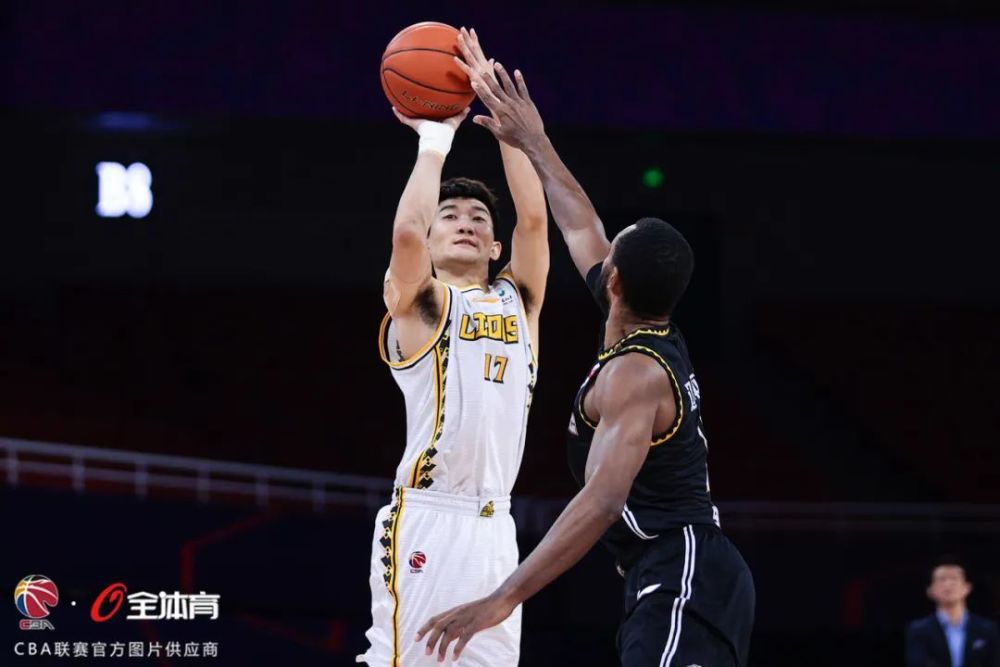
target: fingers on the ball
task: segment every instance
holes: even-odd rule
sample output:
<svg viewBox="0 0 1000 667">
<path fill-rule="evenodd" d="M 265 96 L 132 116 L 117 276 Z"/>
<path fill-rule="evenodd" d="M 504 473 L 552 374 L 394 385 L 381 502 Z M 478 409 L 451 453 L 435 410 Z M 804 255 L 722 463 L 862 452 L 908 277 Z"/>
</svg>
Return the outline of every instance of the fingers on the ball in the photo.
<svg viewBox="0 0 1000 667">
<path fill-rule="evenodd" d="M 466 62 L 473 63 L 476 58 L 474 51 L 470 48 L 468 40 L 460 38 L 458 42 L 459 49 Z"/>
<path fill-rule="evenodd" d="M 464 55 L 476 60 L 484 58 L 478 43 L 478 39 L 473 36 L 467 29 L 463 28 L 459 31 L 458 40 L 458 44 Z"/>
<path fill-rule="evenodd" d="M 483 51 L 482 46 L 477 33 L 473 27 L 470 34 L 474 45 L 475 50 L 483 56 Z"/>
</svg>

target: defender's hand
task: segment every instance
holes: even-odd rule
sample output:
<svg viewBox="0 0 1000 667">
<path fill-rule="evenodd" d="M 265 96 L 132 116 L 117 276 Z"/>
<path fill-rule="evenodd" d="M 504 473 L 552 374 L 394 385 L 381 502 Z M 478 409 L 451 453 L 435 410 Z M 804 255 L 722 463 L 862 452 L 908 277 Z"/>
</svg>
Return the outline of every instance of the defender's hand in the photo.
<svg viewBox="0 0 1000 667">
<path fill-rule="evenodd" d="M 500 140 L 509 145 L 522 150 L 544 138 L 544 127 L 540 114 L 531 99 L 523 75 L 516 69 L 513 82 L 504 67 L 498 62 L 493 64 L 493 76 L 481 72 L 479 68 L 473 68 L 455 57 L 455 61 L 469 75 L 473 89 L 479 98 L 491 112 L 492 116 L 476 115 L 472 122 L 487 128 Z"/>
<path fill-rule="evenodd" d="M 432 618 L 418 631 L 415 641 L 419 642 L 428 635 L 425 655 L 432 655 L 437 645 L 438 661 L 443 662 L 446 658 L 449 643 L 457 640 L 454 653 L 454 659 L 458 659 L 462 651 L 475 633 L 494 626 L 498 624 L 510 616 L 516 606 L 510 602 L 492 595 L 474 602 L 458 606 Z"/>
</svg>

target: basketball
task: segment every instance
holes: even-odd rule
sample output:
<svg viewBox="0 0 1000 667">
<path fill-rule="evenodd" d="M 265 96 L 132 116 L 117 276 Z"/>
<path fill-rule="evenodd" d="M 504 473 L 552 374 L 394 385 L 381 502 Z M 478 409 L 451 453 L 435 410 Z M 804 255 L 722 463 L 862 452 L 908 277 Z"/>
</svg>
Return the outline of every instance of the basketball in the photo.
<svg viewBox="0 0 1000 667">
<path fill-rule="evenodd" d="M 390 41 L 382 57 L 380 77 L 383 89 L 390 103 L 403 114 L 410 117 L 438 120 L 452 116 L 460 112 L 470 104 L 474 97 L 469 78 L 453 61 L 454 56 L 460 56 L 458 45 L 458 30 L 446 24 L 435 22 L 421 22 L 405 28 Z"/>
</svg>

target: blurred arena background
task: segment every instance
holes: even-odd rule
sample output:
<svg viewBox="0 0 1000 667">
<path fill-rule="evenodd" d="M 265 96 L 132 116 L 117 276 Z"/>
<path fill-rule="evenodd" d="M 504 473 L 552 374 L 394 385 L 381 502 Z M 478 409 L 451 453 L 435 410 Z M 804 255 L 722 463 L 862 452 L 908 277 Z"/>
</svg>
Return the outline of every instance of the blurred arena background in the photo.
<svg viewBox="0 0 1000 667">
<path fill-rule="evenodd" d="M 380 50 L 399 28 L 424 18 L 477 27 L 488 53 L 523 70 L 557 148 L 589 193 L 612 234 L 644 214 L 664 217 L 689 236 L 699 263 L 680 313 L 699 373 L 711 450 L 712 489 L 726 530 L 751 564 L 758 592 L 753 665 L 900 665 L 905 621 L 931 611 L 924 594 L 930 567 L 945 552 L 963 557 L 974 585 L 972 610 L 995 618 L 1000 611 L 1000 464 L 996 332 L 1000 327 L 996 250 L 1000 242 L 1000 6 L 986 2 L 782 0 L 745 2 L 488 3 L 176 2 L 84 3 L 6 2 L 2 16 L 4 189 L 0 260 L 0 588 L 41 572 L 61 587 L 51 633 L 22 633 L 13 604 L 0 614 L 2 664 L 32 661 L 11 651 L 16 641 L 215 641 L 221 664 L 349 665 L 363 648 L 369 617 L 367 578 L 372 516 L 387 497 L 405 432 L 402 401 L 375 349 L 393 211 L 412 163 L 414 139 L 390 114 L 376 78 Z M 556 237 L 543 328 L 545 348 L 514 509 L 525 555 L 575 491 L 563 455 L 569 404 L 597 343 L 597 314 Z M 621 581 L 600 549 L 525 607 L 521 665 L 614 665 Z M 114 580 L 137 590 L 218 593 L 222 601 L 218 621 L 93 624 L 84 609 Z M 445 174 L 479 177 L 502 192 L 508 224 L 512 216 L 495 141 L 469 123 L 460 130 Z M 145 164 L 153 201 L 115 208 L 115 167 L 99 176 L 98 163 Z"/>
</svg>

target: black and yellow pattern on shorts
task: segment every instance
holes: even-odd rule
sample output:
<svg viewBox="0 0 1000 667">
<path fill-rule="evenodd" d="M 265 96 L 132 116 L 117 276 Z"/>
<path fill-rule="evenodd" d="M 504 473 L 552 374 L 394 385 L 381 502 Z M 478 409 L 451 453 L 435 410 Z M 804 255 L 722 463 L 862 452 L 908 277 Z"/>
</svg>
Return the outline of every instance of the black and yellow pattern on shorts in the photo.
<svg viewBox="0 0 1000 667">
<path fill-rule="evenodd" d="M 404 503 L 404 492 L 403 488 L 396 488 L 395 495 L 388 517 L 382 522 L 383 532 L 380 541 L 383 551 L 381 562 L 384 567 L 383 579 L 388 590 L 393 599 L 393 667 L 398 667 L 400 654 L 399 619 L 400 604 L 397 579 L 398 571 L 398 535 Z"/>
</svg>

